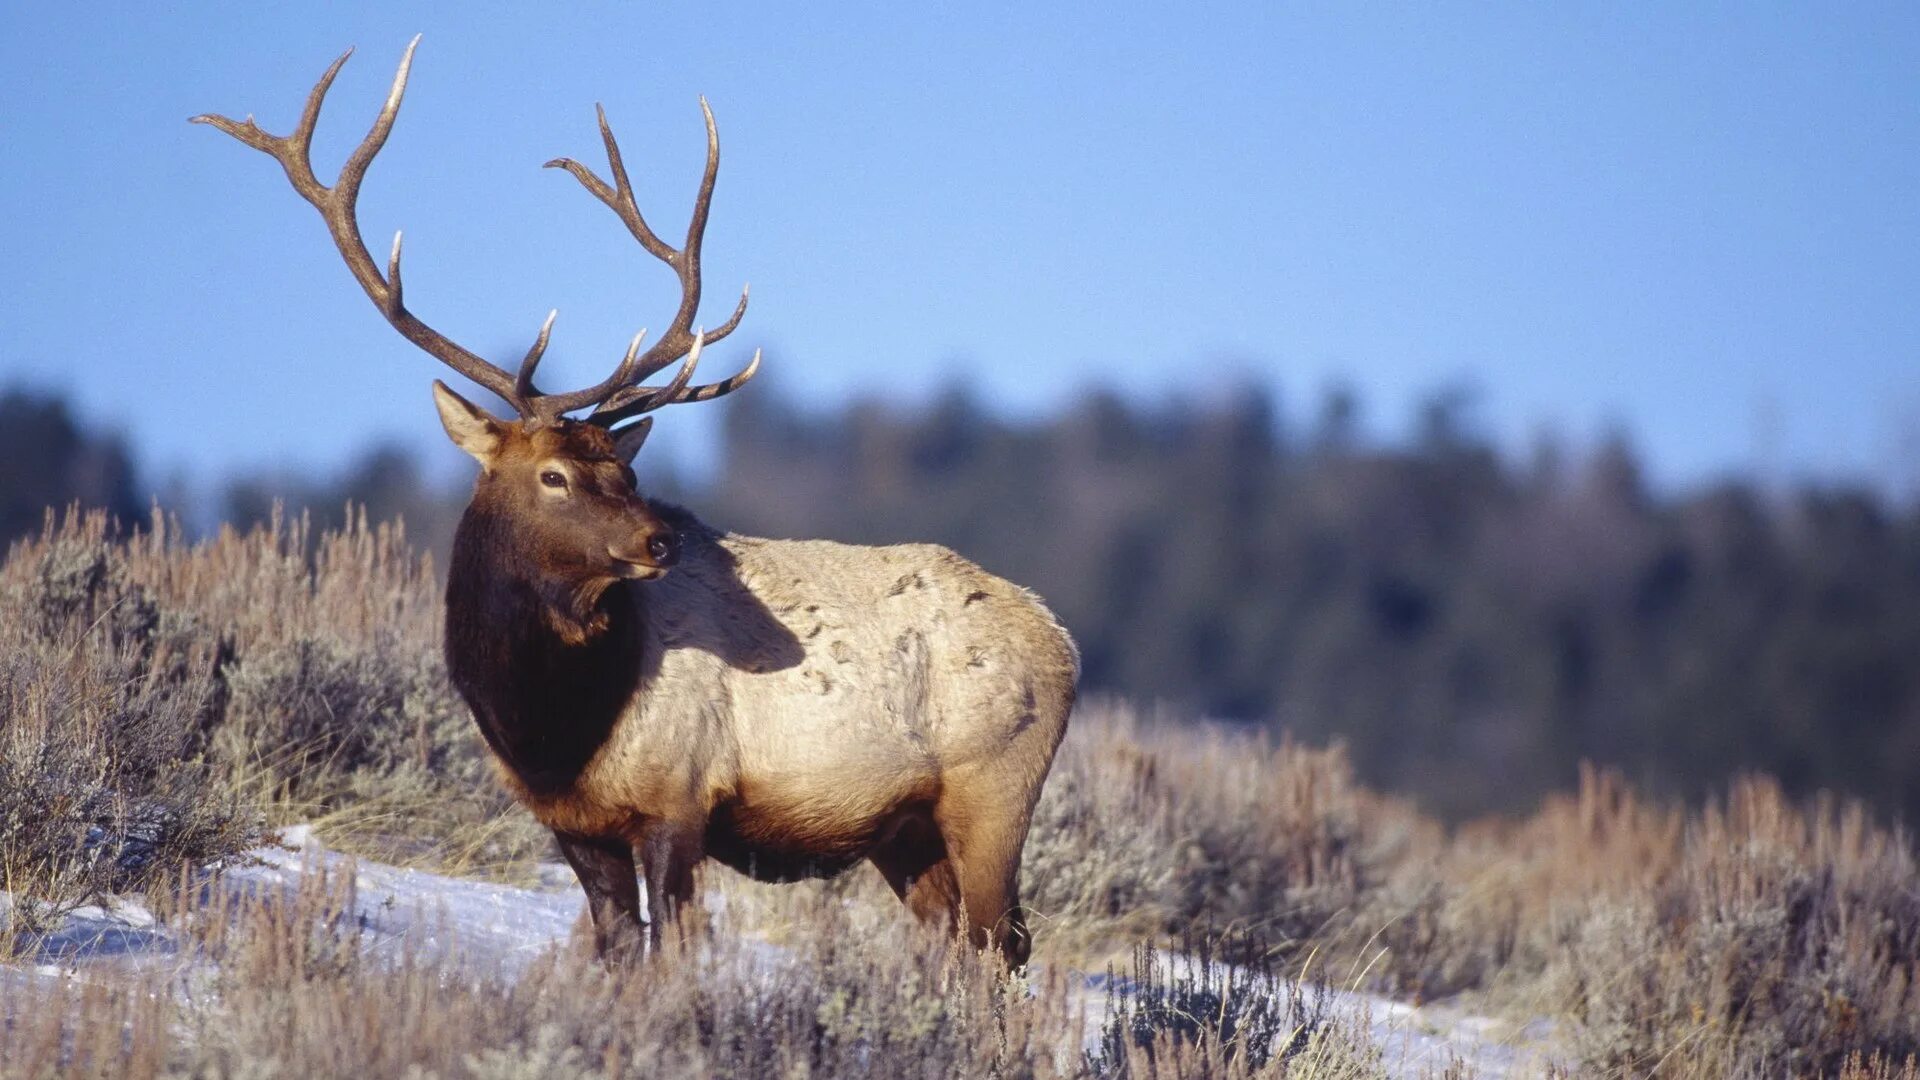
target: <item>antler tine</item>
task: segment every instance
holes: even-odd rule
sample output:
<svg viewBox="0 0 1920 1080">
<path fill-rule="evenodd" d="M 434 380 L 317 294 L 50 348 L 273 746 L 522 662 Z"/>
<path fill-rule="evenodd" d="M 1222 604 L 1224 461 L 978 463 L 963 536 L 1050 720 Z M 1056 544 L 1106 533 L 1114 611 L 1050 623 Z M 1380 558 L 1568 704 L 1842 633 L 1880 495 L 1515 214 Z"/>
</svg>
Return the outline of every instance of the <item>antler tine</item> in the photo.
<svg viewBox="0 0 1920 1080">
<path fill-rule="evenodd" d="M 539 395 L 533 384 L 533 377 L 548 345 L 551 331 L 557 316 L 557 309 L 551 310 L 543 324 L 536 340 L 523 359 L 515 379 L 515 392 L 522 401 L 530 401 Z"/>
<path fill-rule="evenodd" d="M 334 188 L 334 205 L 345 212 L 341 215 L 349 225 L 355 223 L 358 190 L 373 159 L 384 146 L 396 120 L 410 74 L 412 60 L 422 35 L 416 35 L 403 54 L 387 98 L 368 133 L 349 155 L 340 172 Z M 308 145 L 302 145 L 302 158 L 308 158 L 312 127 L 307 127 L 303 133 Z M 311 119 L 317 122 L 318 111 L 315 107 Z M 303 123 L 309 118 L 303 115 Z"/>
<path fill-rule="evenodd" d="M 669 405 L 703 402 L 724 396 L 743 386 L 754 377 L 760 367 L 761 353 L 756 350 L 748 366 L 733 376 L 719 382 L 697 386 L 667 387 L 632 387 L 613 396 L 589 417 L 591 422 L 609 427 L 623 420 Z M 690 369 L 683 366 L 682 375 L 691 375 Z"/>
<path fill-rule="evenodd" d="M 251 113 L 243 123 L 217 114 L 201 114 L 190 118 L 189 122 L 207 124 L 276 159 L 283 167 L 296 190 L 311 203 L 319 207 L 328 190 L 318 182 L 312 171 L 309 157 L 311 140 L 326 96 L 338 73 L 354 52 L 350 47 L 328 67 L 309 94 L 296 127 L 288 136 L 276 137 L 260 128 Z"/>
<path fill-rule="evenodd" d="M 514 377 L 439 333 L 410 313 L 403 305 L 400 272 L 400 240 L 397 234 L 384 279 L 369 253 L 359 231 L 356 208 L 357 193 L 369 166 L 384 145 L 396 120 L 420 37 L 416 36 L 406 48 L 386 100 L 368 133 L 348 157 L 332 189 L 317 181 L 310 160 L 311 142 L 327 92 L 352 52 L 351 48 L 332 63 L 309 94 L 296 128 L 287 136 L 271 136 L 249 117 L 243 124 L 213 113 L 194 116 L 192 122 L 207 124 L 278 160 L 296 191 L 319 211 L 338 250 L 361 288 L 396 330 L 418 347 L 513 405 L 524 416 L 531 415 L 527 401 L 518 394 Z"/>
<path fill-rule="evenodd" d="M 617 392 L 599 407 L 590 418 L 596 423 L 611 424 L 614 420 L 606 418 L 617 412 L 630 416 L 656 408 L 654 401 L 664 404 L 666 399 L 683 390 L 689 382 L 698 363 L 704 339 L 704 333 L 696 332 L 692 346 L 675 378 L 666 387 L 642 387 L 629 385 Z"/>
<path fill-rule="evenodd" d="M 756 349 L 747 367 L 727 379 L 720 382 L 689 388 L 676 395 L 672 400 L 664 401 L 660 405 L 697 403 L 712 400 L 733 392 L 751 380 L 758 372 L 761 362 L 761 350 Z"/>
<path fill-rule="evenodd" d="M 639 347 L 646 334 L 644 328 L 632 340 L 622 360 L 613 373 L 597 385 L 580 390 L 559 394 L 543 395 L 531 400 L 531 405 L 538 415 L 548 420 L 556 420 L 565 413 L 591 405 L 597 405 L 630 388 L 637 378 Z"/>
<path fill-rule="evenodd" d="M 388 292 L 388 301 L 391 306 L 397 308 L 403 307 L 403 285 L 401 273 L 402 238 L 404 233 L 400 230 L 396 230 L 388 264 L 387 280 Z"/>
<path fill-rule="evenodd" d="M 750 285 L 743 285 L 742 294 L 733 312 L 727 321 L 718 328 L 706 335 L 706 341 L 710 344 L 723 339 L 734 331 L 739 325 L 748 308 Z"/>
<path fill-rule="evenodd" d="M 698 363 L 704 341 L 704 333 L 696 331 L 693 344 L 676 376 L 654 396 L 664 401 L 681 392 L 689 383 Z"/>
<path fill-rule="evenodd" d="M 708 139 L 708 152 L 702 179 L 683 248 L 688 259 L 697 265 L 720 162 L 720 150 L 715 119 L 708 103 L 703 94 L 699 100 Z"/>
<path fill-rule="evenodd" d="M 664 405 L 666 399 L 684 390 L 698 364 L 702 345 L 702 336 L 696 332 L 693 346 L 675 377 L 666 387 L 657 388 L 628 386 L 617 392 L 590 417 L 591 421 L 609 426 L 616 420 L 608 418 L 620 410 L 620 402 L 635 406 L 621 416 L 636 415 L 656 407 L 652 402 L 658 399 Z M 610 410 L 607 405 L 616 406 Z"/>
<path fill-rule="evenodd" d="M 683 246 L 675 258 L 668 260 L 680 280 L 682 291 L 681 303 L 668 330 L 641 361 L 640 378 L 649 377 L 683 355 L 691 346 L 689 331 L 697 314 L 702 292 L 700 257 L 720 162 L 720 149 L 716 124 L 709 104 L 702 95 L 699 101 L 707 137 L 707 156 Z M 738 322 L 736 318 L 708 341 L 717 340 L 729 333 Z M 737 314 L 744 315 L 745 292 Z M 612 146 L 610 130 L 607 137 Z"/>
<path fill-rule="evenodd" d="M 297 151 L 297 160 L 301 166 L 301 173 L 314 189 L 321 188 L 311 169 L 310 153 L 312 141 L 326 96 L 339 72 L 356 50 L 350 46 L 329 67 L 310 93 L 294 130 L 287 138 Z M 410 44 L 403 64 L 410 66 L 411 54 L 419 39 L 417 35 Z M 288 164 L 283 157 L 282 164 Z"/>
</svg>

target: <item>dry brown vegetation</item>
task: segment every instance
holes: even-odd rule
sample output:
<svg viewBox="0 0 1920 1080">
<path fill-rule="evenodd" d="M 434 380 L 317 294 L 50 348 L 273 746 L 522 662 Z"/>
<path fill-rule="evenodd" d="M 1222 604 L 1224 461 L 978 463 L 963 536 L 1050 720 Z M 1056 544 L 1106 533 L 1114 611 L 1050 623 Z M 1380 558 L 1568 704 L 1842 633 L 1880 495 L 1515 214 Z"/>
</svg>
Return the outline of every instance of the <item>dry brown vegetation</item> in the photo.
<svg viewBox="0 0 1920 1080">
<path fill-rule="evenodd" d="M 439 663 L 437 581 L 396 529 L 365 524 L 317 537 L 295 521 L 188 545 L 162 521 L 128 539 L 84 518 L 17 547 L 0 570 L 0 887 L 12 896 L 0 945 L 28 942 L 67 909 L 109 893 L 143 892 L 196 942 L 191 972 L 15 978 L 0 1005 L 0 1077 L 76 1072 L 122 1075 L 676 1075 L 1379 1076 L 1378 1052 L 1288 991 L 1297 976 L 1556 1021 L 1561 1064 L 1577 1075 L 1902 1077 L 1920 1046 L 1920 871 L 1911 837 L 1836 799 L 1797 806 L 1764 777 L 1739 778 L 1716 802 L 1692 810 L 1648 801 L 1599 769 L 1527 818 L 1444 830 L 1408 804 L 1362 788 L 1340 747 L 1305 747 L 1095 700 L 1078 713 L 1039 810 L 1023 876 L 1036 931 L 1037 987 L 1001 984 L 968 955 L 914 931 L 870 873 L 824 887 L 754 888 L 713 870 L 735 930 L 618 979 L 562 954 L 517 980 L 423 958 L 373 962 L 353 948 L 324 881 L 292 902 L 250 902 L 212 916 L 174 894 L 183 871 L 233 860 L 277 825 L 312 820 L 336 849 L 464 874 L 523 878 L 547 852 L 545 837 L 498 793 Z M 1065 971 L 1114 963 L 1144 990 L 1111 1016 L 1079 1017 Z M 1242 966 L 1178 974 L 1139 942 L 1210 942 Z"/>
<path fill-rule="evenodd" d="M 54 980 L 0 1002 L 0 1075 L 222 1076 L 703 1077 L 821 1076 L 940 1077 L 1273 1076 L 1359 1078 L 1380 1076 L 1377 1056 L 1356 1036 L 1292 999 L 1271 974 L 1234 974 L 1235 1016 L 1256 1020 L 1244 1030 L 1212 1021 L 1204 994 L 1229 978 L 1215 967 L 1199 982 L 1170 979 L 1152 955 L 1139 961 L 1154 982 L 1139 1008 L 1091 1014 L 1058 973 L 1029 985 L 1003 980 L 981 956 L 868 907 L 816 891 L 783 904 L 809 928 L 779 952 L 736 937 L 717 937 L 694 950 L 675 945 L 641 971 L 611 976 L 576 953 L 559 953 L 513 979 L 414 956 L 371 962 L 352 943 L 347 884 L 315 874 L 295 896 L 234 901 L 190 921 L 207 967 L 192 977 L 152 973 L 110 985 L 87 979 Z M 1076 1049 L 1089 1025 L 1098 1032 L 1085 1052 Z"/>
</svg>

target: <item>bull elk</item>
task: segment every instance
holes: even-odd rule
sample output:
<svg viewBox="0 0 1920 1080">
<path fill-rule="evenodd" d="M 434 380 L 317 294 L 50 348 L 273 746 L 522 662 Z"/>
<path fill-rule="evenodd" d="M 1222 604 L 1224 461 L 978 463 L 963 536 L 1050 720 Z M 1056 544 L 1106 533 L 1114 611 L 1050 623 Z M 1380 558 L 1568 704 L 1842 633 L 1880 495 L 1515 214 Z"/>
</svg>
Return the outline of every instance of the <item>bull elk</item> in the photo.
<svg viewBox="0 0 1920 1080">
<path fill-rule="evenodd" d="M 834 875 L 865 858 L 920 920 L 943 920 L 1018 966 L 1031 948 L 1015 885 L 1029 821 L 1074 701 L 1079 662 L 1071 638 L 1035 596 L 941 547 L 923 544 L 876 547 L 734 535 L 638 493 L 631 463 L 661 406 L 718 399 L 752 379 L 761 358 L 719 383 L 692 382 L 702 352 L 740 325 L 748 294 L 717 330 L 693 330 L 701 295 L 701 246 L 719 163 L 718 133 L 703 99 L 708 156 L 684 242 L 674 249 L 643 218 L 604 110 L 598 116 L 612 183 L 572 159 L 552 160 L 613 211 L 642 248 L 676 273 L 682 294 L 670 328 L 642 353 L 643 331 L 605 381 L 581 390 L 546 394 L 534 382 L 554 321 L 550 315 L 513 375 L 424 324 L 404 305 L 399 234 L 382 273 L 360 237 L 355 201 L 369 165 L 390 136 L 419 38 L 408 46 L 381 111 L 330 187 L 315 178 L 309 150 L 326 92 L 352 50 L 325 71 L 287 137 L 215 114 L 194 117 L 277 159 L 297 193 L 317 209 L 355 280 L 400 335 L 513 407 L 516 419 L 499 419 L 435 380 L 432 392 L 447 435 L 481 465 L 472 497 L 457 528 L 447 581 L 444 649 L 449 671 L 513 794 L 552 832 L 585 891 L 597 950 L 611 959 L 637 951 L 694 899 L 694 869 L 707 856 L 763 881 Z M 678 371 L 660 386 L 642 384 L 677 361 Z M 642 920 L 637 875 L 644 871 L 648 912 Z"/>
</svg>

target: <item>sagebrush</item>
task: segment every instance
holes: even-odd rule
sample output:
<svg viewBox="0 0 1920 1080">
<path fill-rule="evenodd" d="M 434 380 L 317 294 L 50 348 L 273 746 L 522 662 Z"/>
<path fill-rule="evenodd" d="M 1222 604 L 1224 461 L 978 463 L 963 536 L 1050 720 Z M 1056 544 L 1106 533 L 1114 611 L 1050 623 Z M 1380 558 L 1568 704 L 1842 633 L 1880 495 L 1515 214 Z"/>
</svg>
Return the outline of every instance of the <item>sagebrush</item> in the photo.
<svg viewBox="0 0 1920 1080">
<path fill-rule="evenodd" d="M 425 963 L 396 971 L 329 948 L 325 973 L 284 957 L 307 925 L 249 915 L 204 941 L 231 992 L 191 1007 L 147 986 L 84 980 L 9 999 L 0 1075 L 41 1075 L 48 1063 L 116 1060 L 123 1074 L 267 1072 L 612 1075 L 644 1057 L 669 1075 L 737 1070 L 824 1075 L 1371 1075 L 1365 1039 L 1312 1021 L 1282 990 L 1298 978 L 1555 1019 L 1566 1066 L 1603 1075 L 1897 1075 L 1920 1046 L 1920 868 L 1911 836 L 1841 799 L 1797 804 L 1763 776 L 1738 779 L 1722 797 L 1692 810 L 1643 797 L 1607 770 L 1589 769 L 1530 816 L 1445 829 L 1409 803 L 1365 789 L 1341 746 L 1314 747 L 1095 697 L 1077 711 L 1037 812 L 1022 875 L 1042 969 L 1123 967 L 1152 992 L 1092 1035 L 1086 1054 L 1057 1054 L 1068 1019 L 1020 1004 L 941 942 L 915 937 L 877 877 L 863 869 L 827 886 L 743 887 L 719 869 L 707 878 L 810 978 L 756 983 L 753 949 L 718 940 L 663 981 L 603 979 L 563 957 L 527 980 L 474 984 Z M 461 873 L 526 878 L 549 853 L 547 837 L 502 794 L 440 661 L 438 578 L 398 528 L 364 520 L 321 534 L 292 519 L 190 542 L 162 517 L 124 534 L 97 516 L 69 515 L 13 549 L 0 571 L 0 882 L 8 947 L 29 943 L 74 906 L 122 893 L 163 897 L 181 878 L 241 857 L 280 825 L 310 821 L 334 848 Z M 1221 963 L 1182 983 L 1142 944 L 1207 941 Z M 1191 1026 L 1174 1000 L 1210 1002 L 1212 1026 Z"/>
</svg>

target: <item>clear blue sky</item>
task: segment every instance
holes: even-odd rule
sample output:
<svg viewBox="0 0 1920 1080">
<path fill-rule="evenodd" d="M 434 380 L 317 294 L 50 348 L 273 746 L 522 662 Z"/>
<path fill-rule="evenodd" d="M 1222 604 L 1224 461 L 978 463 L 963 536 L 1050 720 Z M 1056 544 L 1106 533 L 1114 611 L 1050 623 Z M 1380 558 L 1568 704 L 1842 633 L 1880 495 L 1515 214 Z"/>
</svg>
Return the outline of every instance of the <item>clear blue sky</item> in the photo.
<svg viewBox="0 0 1920 1080">
<path fill-rule="evenodd" d="M 504 361 L 522 350 L 550 306 L 561 310 L 549 367 L 580 384 L 600 377 L 635 330 L 670 317 L 672 282 L 569 177 L 538 165 L 561 154 L 600 164 L 591 106 L 605 101 L 652 219 L 678 232 L 702 154 L 697 94 L 712 100 L 726 153 L 707 249 L 710 323 L 723 319 L 741 282 L 753 283 L 753 310 L 715 370 L 767 346 L 770 382 L 810 403 L 865 390 L 909 401 L 963 376 L 996 408 L 1030 415 L 1099 382 L 1139 397 L 1204 386 L 1222 374 L 1270 381 L 1301 414 L 1331 379 L 1347 377 L 1389 434 L 1427 389 L 1465 377 L 1481 387 L 1486 426 L 1516 448 L 1544 423 L 1584 440 L 1613 423 L 1630 430 L 1665 481 L 1685 484 L 1758 465 L 1831 478 L 1899 475 L 1898 434 L 1920 430 L 1920 5 L 1313 5 L 1238 3 L 983 5 L 36 4 L 10 12 L 0 46 L 1 376 L 72 391 L 89 415 L 124 426 L 155 470 L 338 464 L 381 435 L 438 443 L 426 385 L 439 367 L 392 332 L 355 288 L 317 221 L 267 158 L 185 118 L 201 111 L 249 114 L 283 134 L 316 76 L 348 44 L 360 47 L 333 91 L 315 150 L 324 177 L 365 131 L 407 39 L 425 33 L 405 109 L 362 194 L 362 222 L 376 252 L 405 227 L 409 305 L 455 339 Z M 660 440 L 697 463 L 711 405 L 666 413 Z"/>
</svg>

